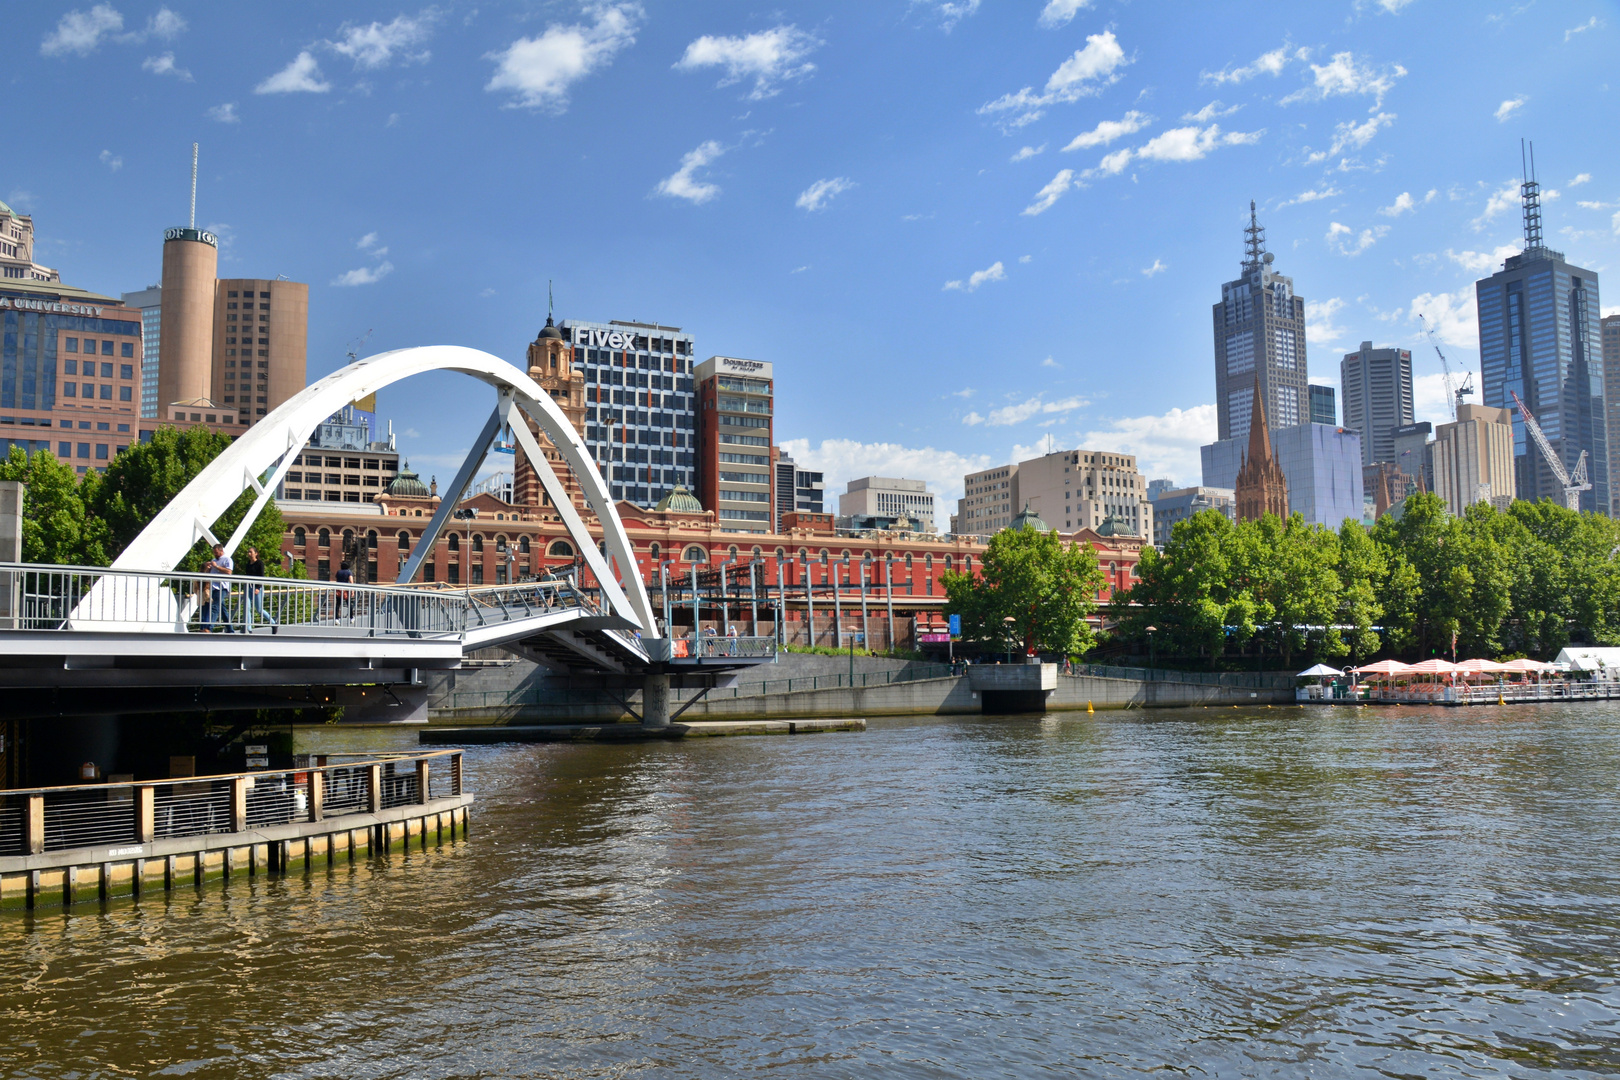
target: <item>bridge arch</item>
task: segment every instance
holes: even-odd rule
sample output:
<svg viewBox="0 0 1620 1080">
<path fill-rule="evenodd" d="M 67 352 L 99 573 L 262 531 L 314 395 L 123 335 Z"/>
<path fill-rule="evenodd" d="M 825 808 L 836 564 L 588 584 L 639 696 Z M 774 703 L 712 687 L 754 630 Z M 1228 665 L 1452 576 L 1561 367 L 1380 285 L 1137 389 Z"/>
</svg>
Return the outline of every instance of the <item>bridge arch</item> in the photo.
<svg viewBox="0 0 1620 1080">
<path fill-rule="evenodd" d="M 609 609 L 655 636 L 658 632 L 631 548 L 604 479 L 569 421 L 549 395 L 523 371 L 491 354 L 461 346 L 422 346 L 381 353 L 353 363 L 312 383 L 257 423 L 209 465 L 157 515 L 113 563 L 113 569 L 172 571 L 198 539 L 216 540 L 210 528 L 244 491 L 255 490 L 257 499 L 235 534 L 221 543 L 232 553 L 320 423 L 345 405 L 412 376 L 435 371 L 459 372 L 484 383 L 496 390 L 496 406 L 417 544 L 400 580 L 410 581 L 478 470 L 496 434 L 507 424 L 523 448 L 580 554 L 596 576 Z M 602 525 L 602 553 L 520 413 L 534 420 L 572 470 L 588 505 Z M 622 571 L 622 583 L 612 567 L 615 563 Z"/>
</svg>

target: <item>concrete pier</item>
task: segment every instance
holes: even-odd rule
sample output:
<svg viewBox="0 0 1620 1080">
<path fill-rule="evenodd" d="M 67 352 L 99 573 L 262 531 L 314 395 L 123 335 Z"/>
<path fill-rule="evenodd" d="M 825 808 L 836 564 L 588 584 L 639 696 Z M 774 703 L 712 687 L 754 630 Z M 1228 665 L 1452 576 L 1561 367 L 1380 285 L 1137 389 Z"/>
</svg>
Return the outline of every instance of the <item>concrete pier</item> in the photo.
<svg viewBox="0 0 1620 1080">
<path fill-rule="evenodd" d="M 821 719 L 759 719 L 715 722 L 672 722 L 659 729 L 632 723 L 528 725 L 490 724 L 460 727 L 434 726 L 419 732 L 423 744 L 461 745 L 521 742 L 627 742 L 737 736 L 792 735 L 832 732 L 857 732 L 866 730 L 866 720 L 859 718 L 825 718 Z"/>
</svg>

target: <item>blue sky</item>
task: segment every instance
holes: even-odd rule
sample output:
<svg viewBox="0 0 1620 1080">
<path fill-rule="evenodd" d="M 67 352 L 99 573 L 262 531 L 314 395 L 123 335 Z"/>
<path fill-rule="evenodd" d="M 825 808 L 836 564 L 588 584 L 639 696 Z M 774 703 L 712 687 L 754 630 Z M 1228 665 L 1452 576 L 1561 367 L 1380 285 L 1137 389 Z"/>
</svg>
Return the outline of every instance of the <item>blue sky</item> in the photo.
<svg viewBox="0 0 1620 1080">
<path fill-rule="evenodd" d="M 543 322 L 548 279 L 563 318 L 656 320 L 695 332 L 699 357 L 722 353 L 774 362 L 778 380 L 778 438 L 835 482 L 873 472 L 922 478 L 953 499 L 963 472 L 1057 446 L 1136 452 L 1147 474 L 1198 483 L 1197 447 L 1215 434 L 1210 307 L 1237 269 L 1249 199 L 1256 201 L 1278 264 L 1309 302 L 1312 381 L 1337 383 L 1339 355 L 1365 339 L 1415 350 L 1420 418 L 1440 419 L 1439 366 L 1414 317 L 1426 312 L 1459 368 L 1477 364 L 1472 282 L 1516 245 L 1520 137 L 1535 140 L 1549 243 L 1605 275 L 1620 252 L 1620 170 L 1612 80 L 1620 6 L 1606 2 L 1379 0 L 1165 5 L 1114 0 L 869 0 L 753 8 L 735 3 L 298 4 L 117 3 L 8 9 L 10 152 L 0 164 L 0 197 L 35 216 L 39 258 L 76 285 L 115 294 L 159 279 L 162 229 L 186 220 L 191 141 L 202 143 L 197 220 L 223 236 L 222 275 L 286 276 L 311 283 L 310 377 L 340 367 L 349 342 L 371 331 L 362 353 L 429 342 L 471 345 L 517 362 Z M 379 403 L 421 471 L 449 473 L 490 405 L 481 387 L 445 376 L 396 386 Z M 1605 312 L 1620 304 L 1620 278 L 1605 281 Z"/>
</svg>

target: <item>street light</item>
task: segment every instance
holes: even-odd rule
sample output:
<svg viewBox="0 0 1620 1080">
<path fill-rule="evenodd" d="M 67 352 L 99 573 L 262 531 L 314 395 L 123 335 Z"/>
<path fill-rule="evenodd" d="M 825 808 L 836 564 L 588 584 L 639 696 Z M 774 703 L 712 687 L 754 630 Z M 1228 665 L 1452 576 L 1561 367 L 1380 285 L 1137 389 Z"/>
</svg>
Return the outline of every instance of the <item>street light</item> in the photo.
<svg viewBox="0 0 1620 1080">
<path fill-rule="evenodd" d="M 470 598 L 472 544 L 471 523 L 477 518 L 478 512 L 476 508 L 469 507 L 453 510 L 452 517 L 457 520 L 467 521 L 467 542 L 465 562 L 467 571 L 465 584 L 467 592 Z"/>
<path fill-rule="evenodd" d="M 1012 662 L 1012 646 L 1014 639 L 1014 626 L 1016 619 L 1011 616 L 1006 616 L 1003 620 L 1007 633 L 1008 651 L 1007 653 L 1009 666 Z"/>
<path fill-rule="evenodd" d="M 1150 625 L 1145 628 L 1149 639 L 1150 655 L 1149 671 L 1154 669 L 1154 644 L 1153 635 L 1158 629 L 1156 626 Z"/>
</svg>

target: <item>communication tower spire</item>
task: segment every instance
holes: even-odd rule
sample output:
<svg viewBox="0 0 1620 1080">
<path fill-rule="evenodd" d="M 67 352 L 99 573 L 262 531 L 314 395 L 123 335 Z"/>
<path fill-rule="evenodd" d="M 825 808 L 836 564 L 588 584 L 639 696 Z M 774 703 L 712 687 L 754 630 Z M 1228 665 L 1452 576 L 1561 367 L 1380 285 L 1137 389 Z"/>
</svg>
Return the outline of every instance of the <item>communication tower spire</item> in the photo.
<svg viewBox="0 0 1620 1080">
<path fill-rule="evenodd" d="M 1250 223 L 1245 229 L 1246 256 L 1241 268 L 1246 272 L 1258 269 L 1265 253 L 1265 231 L 1258 223 L 1256 213 L 1256 203 L 1251 199 L 1250 210 Z"/>
<path fill-rule="evenodd" d="M 548 323 L 551 321 L 554 313 L 554 301 L 552 281 L 548 278 Z"/>
<path fill-rule="evenodd" d="M 1521 187 L 1524 222 L 1524 246 L 1526 253 L 1543 247 L 1539 185 L 1536 179 L 1532 144 L 1521 140 L 1521 164 L 1524 178 Z M 1528 145 L 1528 158 L 1525 152 Z"/>
<path fill-rule="evenodd" d="M 195 218 L 198 160 L 198 143 L 193 142 L 193 155 L 191 173 L 190 216 L 189 224 L 191 229 L 195 229 Z"/>
</svg>

